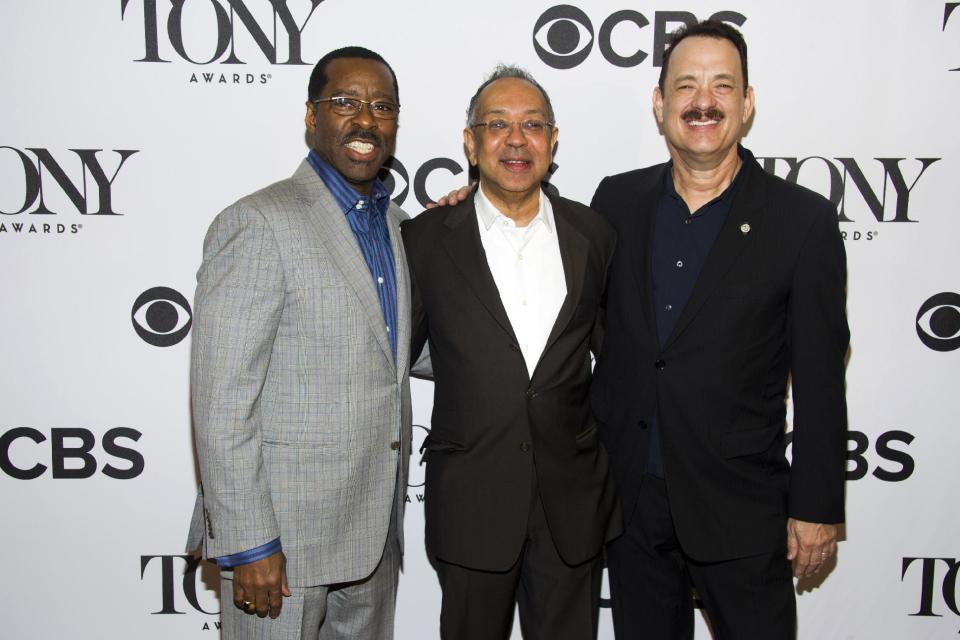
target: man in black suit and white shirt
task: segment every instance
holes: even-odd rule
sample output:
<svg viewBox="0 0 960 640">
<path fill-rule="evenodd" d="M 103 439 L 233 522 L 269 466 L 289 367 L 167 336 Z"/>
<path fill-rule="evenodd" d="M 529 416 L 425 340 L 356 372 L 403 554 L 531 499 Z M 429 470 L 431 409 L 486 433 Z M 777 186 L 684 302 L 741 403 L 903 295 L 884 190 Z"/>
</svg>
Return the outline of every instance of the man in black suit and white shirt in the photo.
<svg viewBox="0 0 960 640">
<path fill-rule="evenodd" d="M 426 212 L 402 226 L 413 285 L 414 312 L 413 353 L 428 339 L 435 382 L 434 408 L 427 452 L 425 491 L 426 542 L 436 561 L 442 590 L 441 636 L 453 640 L 508 639 L 515 605 L 519 604 L 521 627 L 525 638 L 586 639 L 596 637 L 603 543 L 619 530 L 619 514 L 606 459 L 588 404 L 591 342 L 615 237 L 609 225 L 586 206 L 541 192 L 558 137 L 553 111 L 545 91 L 525 71 L 502 66 L 482 85 L 471 101 L 464 139 L 471 165 L 479 168 L 480 185 L 473 197 L 458 205 Z"/>
</svg>

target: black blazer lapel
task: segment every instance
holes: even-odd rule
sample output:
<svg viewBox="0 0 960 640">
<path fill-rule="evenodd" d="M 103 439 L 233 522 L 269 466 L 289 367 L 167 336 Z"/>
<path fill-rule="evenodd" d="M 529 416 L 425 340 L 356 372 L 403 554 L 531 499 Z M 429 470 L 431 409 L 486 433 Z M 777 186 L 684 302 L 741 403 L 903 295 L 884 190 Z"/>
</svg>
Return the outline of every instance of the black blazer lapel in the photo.
<svg viewBox="0 0 960 640">
<path fill-rule="evenodd" d="M 635 278 L 640 302 L 648 333 L 654 342 L 658 341 L 656 320 L 654 305 L 652 265 L 653 242 L 657 206 L 662 195 L 666 172 L 670 165 L 665 163 L 660 170 L 651 173 L 648 179 L 637 186 L 637 190 L 632 199 L 637 203 L 636 212 L 630 219 L 632 224 L 627 230 L 629 237 L 618 239 L 618 250 L 631 250 L 634 266 L 631 270 Z M 623 201 L 630 202 L 631 198 Z"/>
<path fill-rule="evenodd" d="M 705 262 L 689 299 L 676 323 L 672 334 L 664 344 L 664 349 L 675 341 L 694 319 L 706 301 L 711 297 L 751 238 L 756 237 L 756 231 L 762 220 L 766 192 L 763 169 L 750 157 L 744 159 L 743 169 L 749 169 L 739 193 L 735 194 L 728 216 Z"/>
<path fill-rule="evenodd" d="M 494 319 L 508 334 L 516 345 L 517 340 L 501 300 L 481 243 L 473 198 L 457 206 L 448 213 L 444 224 L 451 230 L 442 242 L 451 260 L 456 266 L 477 297 Z"/>
<path fill-rule="evenodd" d="M 563 264 L 567 293 L 545 345 L 541 360 L 568 325 L 581 298 L 589 248 L 589 241 L 577 227 L 575 215 L 562 201 L 555 197 L 550 197 L 558 240 L 561 259 Z"/>
</svg>

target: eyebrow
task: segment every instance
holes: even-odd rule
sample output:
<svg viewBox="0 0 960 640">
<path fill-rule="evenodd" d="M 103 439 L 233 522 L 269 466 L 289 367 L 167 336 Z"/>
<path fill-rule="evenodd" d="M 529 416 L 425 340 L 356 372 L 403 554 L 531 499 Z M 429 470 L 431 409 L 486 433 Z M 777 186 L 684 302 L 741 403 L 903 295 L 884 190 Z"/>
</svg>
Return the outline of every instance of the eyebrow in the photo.
<svg viewBox="0 0 960 640">
<path fill-rule="evenodd" d="M 334 90 L 331 94 L 333 96 L 358 97 L 362 94 L 361 92 L 354 88 L 342 88 Z M 378 100 L 388 100 L 392 102 L 396 102 L 392 92 L 376 91 L 372 94 L 372 97 Z"/>
<path fill-rule="evenodd" d="M 714 81 L 719 79 L 736 82 L 736 77 L 734 74 L 726 73 L 720 73 L 710 77 L 710 81 Z M 697 81 L 698 77 L 693 74 L 685 74 L 674 79 L 673 83 L 674 85 L 680 82 L 693 81 Z"/>
<path fill-rule="evenodd" d="M 505 115 L 507 112 L 507 110 L 502 108 L 495 108 L 489 109 L 483 111 L 481 115 L 485 116 L 488 115 Z M 546 115 L 545 109 L 537 108 L 531 108 L 524 111 L 524 115 L 530 115 L 535 114 Z"/>
</svg>

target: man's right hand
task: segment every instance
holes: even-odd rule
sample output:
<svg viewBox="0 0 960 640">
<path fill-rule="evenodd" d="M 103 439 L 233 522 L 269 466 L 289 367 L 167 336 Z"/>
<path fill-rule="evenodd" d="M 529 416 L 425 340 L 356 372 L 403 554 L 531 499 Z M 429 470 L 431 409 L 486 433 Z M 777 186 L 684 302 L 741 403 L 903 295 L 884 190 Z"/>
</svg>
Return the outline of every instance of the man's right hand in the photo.
<svg viewBox="0 0 960 640">
<path fill-rule="evenodd" d="M 282 606 L 282 596 L 287 597 L 293 594 L 288 587 L 285 567 L 286 561 L 283 552 L 279 552 L 248 564 L 236 566 L 233 571 L 233 600 L 235 605 L 244 612 L 250 614 L 256 613 L 261 618 L 268 615 L 274 619 L 279 616 Z"/>
<path fill-rule="evenodd" d="M 466 200 L 469 195 L 475 187 L 475 182 L 457 189 L 451 190 L 448 195 L 441 197 L 436 203 L 428 203 L 426 206 L 427 209 L 457 204 Z"/>
</svg>

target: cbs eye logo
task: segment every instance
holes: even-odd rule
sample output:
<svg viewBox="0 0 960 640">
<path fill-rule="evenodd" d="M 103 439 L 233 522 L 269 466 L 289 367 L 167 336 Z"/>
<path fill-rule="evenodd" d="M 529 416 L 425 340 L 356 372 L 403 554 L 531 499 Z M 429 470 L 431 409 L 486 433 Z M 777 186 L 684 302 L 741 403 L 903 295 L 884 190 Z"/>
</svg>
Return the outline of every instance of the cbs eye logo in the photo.
<svg viewBox="0 0 960 640">
<path fill-rule="evenodd" d="M 166 287 L 154 287 L 142 293 L 134 302 L 131 313 L 132 324 L 137 334 L 147 343 L 159 347 L 167 347 L 175 345 L 182 341 L 188 334 L 192 325 L 192 313 L 190 305 L 186 298 L 176 290 Z"/>
<path fill-rule="evenodd" d="M 570 69 L 582 63 L 588 56 L 591 51 L 594 38 L 593 26 L 587 14 L 580 9 L 570 5 L 560 5 L 551 8 L 544 12 L 535 24 L 533 42 L 536 52 L 545 63 L 557 69 Z"/>
<path fill-rule="evenodd" d="M 952 351 L 960 348 L 960 294 L 949 292 L 942 292 L 931 297 L 920 307 L 916 319 L 916 329 L 919 339 L 930 349 L 941 352 Z"/>
</svg>

